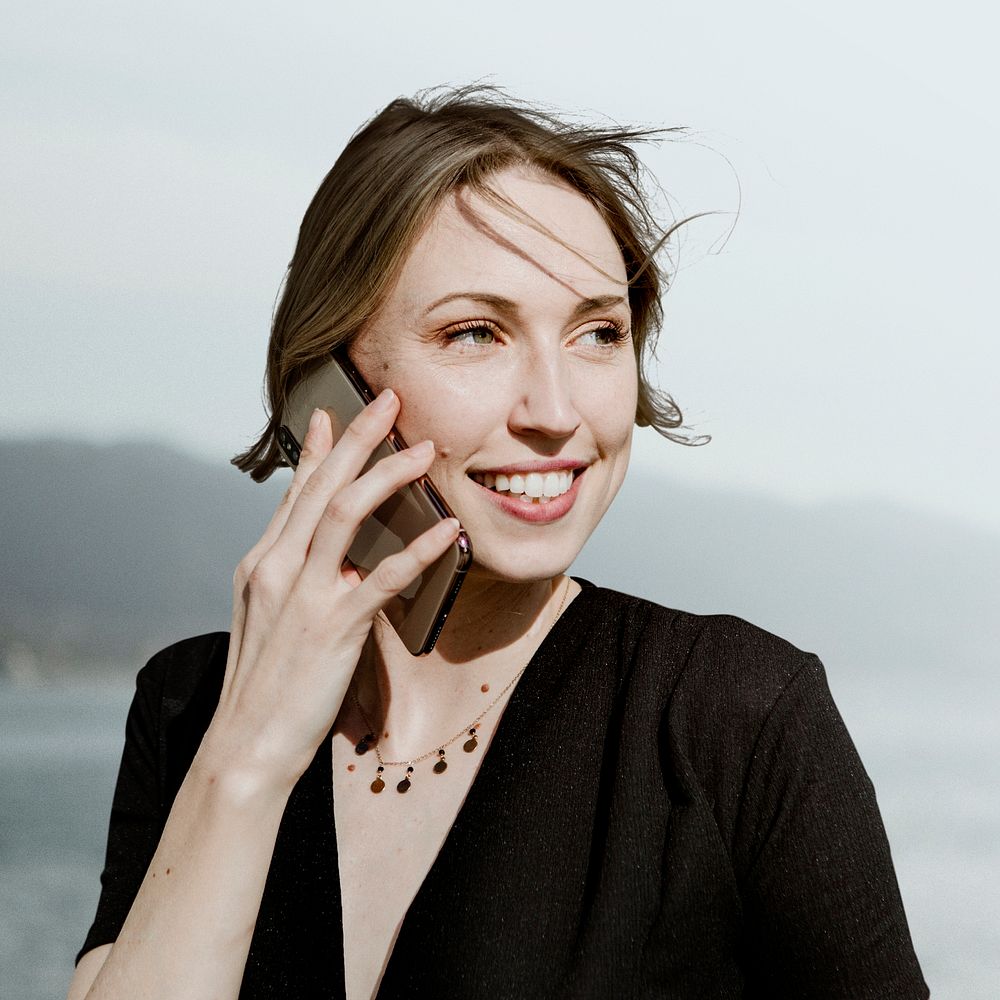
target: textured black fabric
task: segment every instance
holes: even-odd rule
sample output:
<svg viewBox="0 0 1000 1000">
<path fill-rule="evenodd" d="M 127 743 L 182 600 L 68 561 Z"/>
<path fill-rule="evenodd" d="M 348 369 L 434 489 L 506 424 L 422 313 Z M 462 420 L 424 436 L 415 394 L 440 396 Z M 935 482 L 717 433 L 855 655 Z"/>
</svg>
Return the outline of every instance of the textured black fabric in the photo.
<svg viewBox="0 0 1000 1000">
<path fill-rule="evenodd" d="M 516 687 L 459 816 L 404 920 L 378 998 L 611 998 L 925 998 L 929 995 L 913 950 L 873 789 L 832 699 L 818 658 L 735 616 L 685 614 L 580 581 L 584 585 L 540 647 Z M 228 636 L 217 634 L 186 640 L 159 653 L 139 672 L 113 810 L 98 913 L 80 953 L 116 938 L 142 880 L 173 801 L 220 695 Z M 343 947 L 329 739 L 292 792 L 279 832 L 244 977 L 241 998 L 337 998 L 344 995 Z"/>
</svg>

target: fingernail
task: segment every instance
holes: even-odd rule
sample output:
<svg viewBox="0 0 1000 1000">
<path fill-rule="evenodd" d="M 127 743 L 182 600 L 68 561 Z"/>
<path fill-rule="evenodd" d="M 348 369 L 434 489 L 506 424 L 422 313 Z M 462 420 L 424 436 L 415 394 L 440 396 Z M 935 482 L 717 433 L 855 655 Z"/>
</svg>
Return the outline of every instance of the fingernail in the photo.
<svg viewBox="0 0 1000 1000">
<path fill-rule="evenodd" d="M 434 449 L 434 444 L 432 440 L 428 439 L 419 443 L 413 447 L 413 451 L 416 456 L 422 458 L 433 453 Z"/>
<path fill-rule="evenodd" d="M 323 412 L 321 408 L 315 408 L 311 415 L 308 427 L 307 434 L 312 434 L 316 432 L 320 424 Z"/>
<path fill-rule="evenodd" d="M 381 412 L 389 409 L 395 397 L 394 391 L 390 388 L 386 388 L 379 394 L 371 405 Z"/>
</svg>

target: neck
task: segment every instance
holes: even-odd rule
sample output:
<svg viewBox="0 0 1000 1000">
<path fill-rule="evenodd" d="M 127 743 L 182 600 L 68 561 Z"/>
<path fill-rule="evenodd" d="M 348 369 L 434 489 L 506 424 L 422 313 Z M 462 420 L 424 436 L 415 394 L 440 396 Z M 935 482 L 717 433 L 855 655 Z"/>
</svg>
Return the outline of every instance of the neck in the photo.
<svg viewBox="0 0 1000 1000">
<path fill-rule="evenodd" d="M 460 664 L 507 649 L 525 638 L 548 628 L 550 613 L 554 613 L 570 580 L 562 575 L 553 579 L 520 583 L 512 583 L 472 577 L 465 582 L 432 656 L 449 663 Z"/>
<path fill-rule="evenodd" d="M 561 605 L 580 588 L 566 576 L 515 584 L 470 575 L 464 583 L 435 649 L 427 656 L 413 657 L 402 645 L 394 631 L 380 619 L 376 621 L 355 674 L 354 689 L 372 727 L 404 754 L 441 738 L 441 734 L 469 722 L 501 693 L 529 660 L 554 623 Z"/>
</svg>

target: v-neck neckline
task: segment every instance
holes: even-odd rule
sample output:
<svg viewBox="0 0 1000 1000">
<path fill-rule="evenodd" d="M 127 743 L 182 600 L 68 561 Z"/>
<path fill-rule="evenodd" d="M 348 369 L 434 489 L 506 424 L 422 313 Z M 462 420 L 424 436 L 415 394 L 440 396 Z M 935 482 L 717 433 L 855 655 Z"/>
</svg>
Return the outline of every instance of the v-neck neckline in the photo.
<svg viewBox="0 0 1000 1000">
<path fill-rule="evenodd" d="M 495 771 L 512 748 L 512 741 L 531 724 L 545 705 L 546 695 L 558 682 L 558 677 L 537 668 L 543 663 L 558 660 L 554 654 L 566 643 L 569 631 L 579 619 L 586 604 L 600 589 L 586 579 L 571 577 L 582 588 L 567 605 L 534 652 L 503 709 L 486 752 L 437 855 L 407 908 L 385 965 L 375 996 L 378 1000 L 403 948 L 414 912 L 418 913 L 435 882 L 440 880 L 444 860 L 457 849 L 456 845 L 474 811 L 480 808 Z M 327 884 L 333 887 L 334 899 L 330 900 L 330 911 L 335 923 L 333 968 L 340 981 L 340 992 L 331 995 L 346 995 L 346 977 L 342 885 L 340 875 L 338 842 L 333 794 L 332 727 L 313 763 L 322 769 L 321 797 L 328 811 L 323 819 L 332 835 L 330 839 L 332 875 Z"/>
</svg>

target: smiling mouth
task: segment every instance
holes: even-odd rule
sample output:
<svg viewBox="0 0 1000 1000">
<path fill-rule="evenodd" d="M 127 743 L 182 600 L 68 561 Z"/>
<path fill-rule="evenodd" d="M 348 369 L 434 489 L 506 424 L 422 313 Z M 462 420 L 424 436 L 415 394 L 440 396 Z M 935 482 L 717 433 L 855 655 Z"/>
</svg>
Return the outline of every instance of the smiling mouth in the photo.
<svg viewBox="0 0 1000 1000">
<path fill-rule="evenodd" d="M 524 503 L 545 504 L 569 491 L 572 487 L 574 481 L 585 469 L 580 468 L 575 470 L 562 470 L 553 472 L 516 474 L 469 473 L 470 478 L 482 486 L 500 495 L 519 498 Z"/>
</svg>

